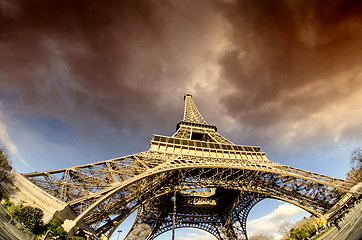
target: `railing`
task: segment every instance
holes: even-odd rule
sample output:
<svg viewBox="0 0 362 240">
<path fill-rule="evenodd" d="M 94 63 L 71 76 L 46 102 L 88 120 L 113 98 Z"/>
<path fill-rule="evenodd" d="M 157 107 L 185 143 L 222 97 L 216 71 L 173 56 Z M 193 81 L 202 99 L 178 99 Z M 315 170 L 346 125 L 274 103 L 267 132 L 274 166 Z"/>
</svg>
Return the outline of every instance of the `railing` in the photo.
<svg viewBox="0 0 362 240">
<path fill-rule="evenodd" d="M 36 240 L 38 239 L 21 224 L 17 221 L 0 205 L 0 224 L 5 226 L 5 229 L 2 229 L 7 232 L 7 233 L 11 239 L 18 240 Z M 0 227 L 3 228 L 1 225 Z"/>
</svg>

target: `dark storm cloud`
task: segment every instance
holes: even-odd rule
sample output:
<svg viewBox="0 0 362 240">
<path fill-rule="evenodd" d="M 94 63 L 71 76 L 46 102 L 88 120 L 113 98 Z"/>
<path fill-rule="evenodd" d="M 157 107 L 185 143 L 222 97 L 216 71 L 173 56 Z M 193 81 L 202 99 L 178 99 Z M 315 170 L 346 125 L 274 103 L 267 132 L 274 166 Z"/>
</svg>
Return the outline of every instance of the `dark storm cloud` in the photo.
<svg viewBox="0 0 362 240">
<path fill-rule="evenodd" d="M 179 101 L 177 113 L 182 112 L 182 96 L 186 89 L 185 84 L 190 75 L 186 65 L 188 55 L 199 53 L 198 47 L 205 31 L 211 32 L 207 25 L 212 21 L 212 7 L 202 1 L 190 5 L 189 1 L 176 2 L 142 1 L 53 1 L 41 0 L 39 1 L 2 1 L 0 20 L 0 56 L 1 60 L 0 79 L 3 91 L 15 92 L 20 100 L 18 107 L 23 112 L 45 114 L 61 119 L 71 125 L 76 125 L 86 133 L 102 126 L 128 132 L 143 132 L 148 125 L 165 124 L 173 130 L 175 120 L 171 122 L 166 119 L 166 115 L 175 115 L 176 111 L 172 102 L 177 94 Z M 201 8 L 205 12 L 202 16 L 197 13 Z M 180 113 L 175 118 L 180 121 Z"/>
<path fill-rule="evenodd" d="M 152 133 L 172 134 L 176 122 L 182 118 L 182 95 L 190 89 L 201 112 L 209 123 L 218 123 L 220 129 L 230 127 L 224 117 L 234 119 L 232 129 L 239 128 L 234 137 L 244 136 L 254 144 L 264 140 L 260 136 L 272 139 L 274 135 L 290 129 L 290 125 L 298 120 L 307 122 L 308 118 L 334 104 L 339 104 L 359 89 L 362 84 L 359 76 L 361 59 L 361 4 L 357 1 L 303 1 L 122 1 L 52 1 L 0 0 L 0 97 L 15 94 L 18 100 L 15 111 L 25 114 L 45 115 L 61 120 L 78 131 L 80 136 L 99 135 L 121 135 L 124 139 L 128 137 L 149 138 Z M 344 137 L 358 124 L 343 126 L 347 133 L 340 133 Z M 324 127 L 314 127 L 313 131 L 329 131 Z"/>
<path fill-rule="evenodd" d="M 362 39 L 362 1 L 269 1 L 226 1 L 222 3 L 218 2 L 218 6 L 231 28 L 230 35 L 231 47 L 220 57 L 222 84 L 227 85 L 236 90 L 224 95 L 221 101 L 228 113 L 250 128 L 254 130 L 256 135 L 268 135 L 265 131 L 274 127 L 283 122 L 287 125 L 307 118 L 335 104 L 341 104 L 347 98 L 361 89 Z"/>
</svg>

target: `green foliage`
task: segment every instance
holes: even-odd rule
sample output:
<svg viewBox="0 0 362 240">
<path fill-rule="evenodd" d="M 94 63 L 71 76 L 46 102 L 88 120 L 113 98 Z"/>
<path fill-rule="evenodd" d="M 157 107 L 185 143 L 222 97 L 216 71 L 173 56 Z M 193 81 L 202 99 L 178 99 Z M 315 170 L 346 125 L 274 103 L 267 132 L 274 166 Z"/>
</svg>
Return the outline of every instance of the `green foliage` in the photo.
<svg viewBox="0 0 362 240">
<path fill-rule="evenodd" d="M 53 231 L 58 227 L 61 226 L 61 222 L 58 220 L 54 220 L 48 224 L 47 229 Z"/>
<path fill-rule="evenodd" d="M 30 207 L 32 206 L 15 205 L 10 209 L 9 213 L 12 214 L 15 219 L 26 227 L 27 229 L 35 234 L 38 234 L 43 231 L 43 224 L 42 220 L 43 216 L 44 215 L 42 210 L 38 208 Z"/>
<path fill-rule="evenodd" d="M 61 222 L 57 220 L 54 220 L 47 225 L 47 230 L 50 230 L 51 232 L 50 236 L 57 237 L 59 237 L 59 239 L 65 239 L 67 233 L 61 225 Z"/>
<path fill-rule="evenodd" d="M 54 237 L 59 237 L 56 239 L 65 239 L 67 233 L 61 225 L 61 222 L 57 220 L 52 221 L 48 225 L 44 226 L 42 219 L 44 215 L 42 209 L 36 208 L 29 206 L 24 206 L 25 202 L 21 200 L 20 204 L 15 204 L 9 200 L 8 196 L 3 196 L 3 203 L 4 207 L 11 216 L 23 225 L 23 226 L 36 235 L 41 234 L 45 234 L 46 230 L 50 230 L 49 238 L 54 239 Z"/>
<path fill-rule="evenodd" d="M 1 147 L 0 148 L 0 179 L 1 181 L 9 177 L 6 175 L 8 174 L 5 172 L 13 170 L 12 169 L 10 162 L 9 164 L 9 159 L 7 155 L 5 150 Z"/>
<path fill-rule="evenodd" d="M 5 208 L 11 216 L 14 216 L 15 209 L 17 208 L 16 204 L 15 206 L 11 201 L 9 205 L 8 203 Z"/>
<path fill-rule="evenodd" d="M 306 239 L 309 237 L 313 236 L 317 231 L 319 229 L 326 223 L 326 220 L 323 218 L 308 217 L 296 223 L 292 229 L 290 229 L 289 235 L 291 240 L 301 240 Z"/>
<path fill-rule="evenodd" d="M 310 234 L 307 229 L 303 227 L 298 227 L 300 228 L 292 228 L 290 231 L 290 238 L 294 240 L 303 240 L 308 238 L 309 236 L 310 238 Z"/>
<path fill-rule="evenodd" d="M 4 206 L 7 211 L 10 212 L 9 209 L 10 207 L 14 205 L 15 204 L 11 202 L 7 196 L 4 197 L 5 202 Z"/>
<path fill-rule="evenodd" d="M 73 236 L 73 238 L 72 236 L 70 240 L 85 240 L 85 238 L 78 236 Z"/>
</svg>

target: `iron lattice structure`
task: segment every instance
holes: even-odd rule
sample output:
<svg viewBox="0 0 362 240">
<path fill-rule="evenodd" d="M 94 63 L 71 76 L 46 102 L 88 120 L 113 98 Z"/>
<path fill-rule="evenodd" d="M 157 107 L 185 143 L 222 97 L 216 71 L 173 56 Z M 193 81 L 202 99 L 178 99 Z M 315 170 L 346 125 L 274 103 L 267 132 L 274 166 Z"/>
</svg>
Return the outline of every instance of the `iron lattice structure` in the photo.
<svg viewBox="0 0 362 240">
<path fill-rule="evenodd" d="M 67 168 L 24 174 L 27 178 L 47 192 L 65 202 L 78 216 L 72 220 L 75 226 L 81 222 L 86 224 L 96 232 L 111 235 L 124 220 L 134 211 L 138 209 L 137 215 L 133 225 L 125 239 L 152 239 L 171 229 L 174 203 L 173 194 L 176 198 L 176 228 L 190 227 L 202 229 L 210 233 L 220 240 L 229 239 L 247 239 L 246 220 L 251 208 L 258 202 L 266 198 L 278 199 L 295 205 L 319 217 L 334 205 L 343 193 L 348 192 L 355 183 L 295 168 L 270 161 L 260 147 L 254 146 L 236 145 L 219 134 L 216 127 L 207 123 L 200 114 L 190 94 L 184 94 L 185 107 L 183 120 L 178 123 L 176 133 L 171 137 L 154 135 L 148 151 L 113 159 Z"/>
</svg>

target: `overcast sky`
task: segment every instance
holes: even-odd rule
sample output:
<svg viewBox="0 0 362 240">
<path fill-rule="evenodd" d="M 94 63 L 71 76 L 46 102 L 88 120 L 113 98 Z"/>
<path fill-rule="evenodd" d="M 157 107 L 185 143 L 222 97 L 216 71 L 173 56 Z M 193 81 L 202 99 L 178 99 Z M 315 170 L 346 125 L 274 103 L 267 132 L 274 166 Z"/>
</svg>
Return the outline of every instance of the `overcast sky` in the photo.
<svg viewBox="0 0 362 240">
<path fill-rule="evenodd" d="M 217 126 L 221 134 L 236 144 L 259 145 L 272 161 L 344 179 L 348 170 L 350 153 L 362 144 L 362 2 L 357 0 L 325 1 L 305 0 L 283 1 L 238 1 L 234 0 L 214 1 L 191 0 L 155 1 L 122 0 L 96 1 L 64 0 L 60 1 L 42 0 L 0 0 L 0 138 L 10 155 L 15 169 L 20 172 L 30 172 L 71 166 L 103 160 L 147 150 L 153 134 L 173 135 L 177 122 L 183 118 L 183 94 L 190 93 L 206 121 Z"/>
</svg>

